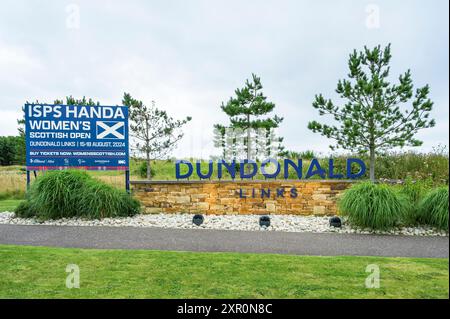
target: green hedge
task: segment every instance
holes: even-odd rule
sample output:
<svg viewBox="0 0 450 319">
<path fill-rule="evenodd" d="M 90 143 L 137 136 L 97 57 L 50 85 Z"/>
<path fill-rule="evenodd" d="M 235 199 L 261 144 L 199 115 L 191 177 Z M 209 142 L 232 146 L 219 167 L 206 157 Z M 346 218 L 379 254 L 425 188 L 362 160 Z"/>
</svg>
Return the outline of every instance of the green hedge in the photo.
<svg viewBox="0 0 450 319">
<path fill-rule="evenodd" d="M 85 172 L 81 171 L 66 170 L 62 171 L 48 172 L 33 183 L 25 201 L 16 210 L 16 214 L 20 217 L 36 217 L 43 220 L 50 219 L 77 217 L 82 217 L 92 219 L 97 219 L 109 217 L 132 216 L 140 212 L 140 203 L 124 191 L 115 188 L 93 178 Z"/>
</svg>

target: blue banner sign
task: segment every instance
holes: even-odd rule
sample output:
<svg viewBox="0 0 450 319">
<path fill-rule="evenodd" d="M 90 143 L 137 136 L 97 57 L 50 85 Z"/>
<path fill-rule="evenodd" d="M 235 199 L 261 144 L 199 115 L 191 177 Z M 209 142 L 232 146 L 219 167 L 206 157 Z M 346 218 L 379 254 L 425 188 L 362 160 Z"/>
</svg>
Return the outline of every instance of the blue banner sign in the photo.
<svg viewBox="0 0 450 319">
<path fill-rule="evenodd" d="M 123 106 L 95 106 L 73 105 L 26 104 L 24 109 L 25 113 L 26 147 L 26 160 L 27 170 L 44 170 L 74 168 L 79 168 L 93 170 L 129 170 L 128 114 L 128 108 Z"/>
</svg>

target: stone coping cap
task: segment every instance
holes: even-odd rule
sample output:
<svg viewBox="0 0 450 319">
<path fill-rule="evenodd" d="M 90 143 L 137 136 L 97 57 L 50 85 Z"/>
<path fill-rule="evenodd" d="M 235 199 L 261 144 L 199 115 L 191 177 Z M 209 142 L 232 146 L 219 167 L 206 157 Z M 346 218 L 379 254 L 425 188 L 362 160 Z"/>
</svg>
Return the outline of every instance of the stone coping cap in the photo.
<svg viewBox="0 0 450 319">
<path fill-rule="evenodd" d="M 131 184 L 195 184 L 218 183 L 271 183 L 275 182 L 288 183 L 296 183 L 300 182 L 305 183 L 352 183 L 363 180 L 317 180 L 287 180 L 281 179 L 259 180 L 241 180 L 235 179 L 237 180 L 165 180 L 167 181 L 161 180 L 142 180 L 130 181 Z"/>
</svg>

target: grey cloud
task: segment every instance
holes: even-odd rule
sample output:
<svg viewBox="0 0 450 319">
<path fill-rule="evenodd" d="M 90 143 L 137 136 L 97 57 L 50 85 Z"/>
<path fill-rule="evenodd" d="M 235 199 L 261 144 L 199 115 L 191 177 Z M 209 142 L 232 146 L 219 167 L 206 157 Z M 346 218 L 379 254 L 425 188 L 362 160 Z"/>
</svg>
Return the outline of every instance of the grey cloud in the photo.
<svg viewBox="0 0 450 319">
<path fill-rule="evenodd" d="M 310 104 L 317 92 L 336 99 L 334 91 L 337 80 L 347 75 L 347 56 L 354 49 L 392 42 L 393 55 L 392 72 L 393 81 L 402 72 L 411 67 L 416 85 L 431 84 L 431 96 L 435 103 L 433 114 L 438 123 L 436 127 L 420 133 L 425 142 L 421 150 L 428 150 L 440 142 L 448 145 L 448 3 L 444 1 L 429 3 L 421 1 L 373 1 L 380 7 L 380 29 L 368 29 L 365 24 L 367 3 L 359 1 L 253 1 L 33 1 L 5 1 L 0 12 L 0 93 L 1 110 L 9 115 L 0 118 L 0 134 L 14 134 L 16 127 L 10 120 L 26 100 L 51 101 L 69 94 L 80 96 L 86 95 L 107 104 L 119 104 L 124 91 L 148 102 L 153 99 L 177 118 L 192 114 L 194 118 L 186 130 L 186 135 L 174 156 L 207 156 L 214 151 L 210 140 L 213 123 L 227 121 L 219 108 L 220 103 L 228 98 L 254 72 L 261 76 L 266 93 L 277 105 L 277 112 L 285 119 L 280 130 L 289 149 L 303 150 L 312 148 L 327 153 L 329 141 L 307 130 L 308 120 L 320 118 Z M 66 28 L 66 4 L 77 3 L 80 9 L 80 29 Z"/>
</svg>

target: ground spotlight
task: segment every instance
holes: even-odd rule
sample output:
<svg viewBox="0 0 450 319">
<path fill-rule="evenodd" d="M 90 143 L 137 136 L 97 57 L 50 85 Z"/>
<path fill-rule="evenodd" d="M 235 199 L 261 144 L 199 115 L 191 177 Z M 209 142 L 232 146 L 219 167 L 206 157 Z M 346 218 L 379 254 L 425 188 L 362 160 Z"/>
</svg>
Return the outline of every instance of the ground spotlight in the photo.
<svg viewBox="0 0 450 319">
<path fill-rule="evenodd" d="M 262 226 L 269 227 L 270 225 L 270 217 L 268 216 L 261 216 L 259 219 L 259 223 L 260 227 L 264 227 Z"/>
<path fill-rule="evenodd" d="M 331 227 L 336 227 L 340 228 L 342 225 L 341 219 L 339 217 L 335 216 L 333 217 L 331 217 L 329 221 Z"/>
<path fill-rule="evenodd" d="M 195 215 L 194 215 L 193 219 L 193 223 L 198 226 L 199 226 L 204 222 L 204 218 L 203 215 L 197 214 Z"/>
</svg>

